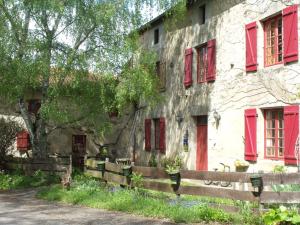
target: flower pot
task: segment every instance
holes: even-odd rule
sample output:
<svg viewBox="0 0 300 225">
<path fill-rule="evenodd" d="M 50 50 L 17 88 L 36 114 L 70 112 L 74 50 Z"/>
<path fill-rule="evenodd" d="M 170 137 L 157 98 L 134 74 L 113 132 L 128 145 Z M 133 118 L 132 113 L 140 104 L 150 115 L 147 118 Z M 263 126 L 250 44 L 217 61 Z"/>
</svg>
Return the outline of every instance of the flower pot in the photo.
<svg viewBox="0 0 300 225">
<path fill-rule="evenodd" d="M 126 167 L 124 168 L 123 169 L 123 175 L 127 177 L 131 175 L 132 171 L 131 167 Z"/>
<path fill-rule="evenodd" d="M 250 177 L 250 179 L 251 183 L 254 188 L 261 188 L 263 185 L 262 176 L 260 175 L 254 175 Z"/>
<path fill-rule="evenodd" d="M 178 172 L 174 173 L 169 173 L 170 178 L 172 182 L 176 182 L 177 183 L 179 181 L 180 177 L 180 173 Z"/>
<path fill-rule="evenodd" d="M 100 171 L 105 171 L 105 162 L 99 162 L 97 165 L 97 169 Z"/>
<path fill-rule="evenodd" d="M 236 172 L 246 172 L 249 167 L 250 166 L 236 166 Z"/>
</svg>

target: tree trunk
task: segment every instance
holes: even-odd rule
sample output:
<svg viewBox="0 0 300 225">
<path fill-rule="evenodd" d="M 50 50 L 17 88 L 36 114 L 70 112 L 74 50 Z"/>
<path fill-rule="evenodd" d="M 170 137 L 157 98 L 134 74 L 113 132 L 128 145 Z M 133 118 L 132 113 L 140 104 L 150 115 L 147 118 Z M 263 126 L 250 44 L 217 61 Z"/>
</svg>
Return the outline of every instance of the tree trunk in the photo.
<svg viewBox="0 0 300 225">
<path fill-rule="evenodd" d="M 22 117 L 25 123 L 27 129 L 29 133 L 31 146 L 32 150 L 32 154 L 33 158 L 38 158 L 43 159 L 47 157 L 47 137 L 45 129 L 45 123 L 43 119 L 37 115 L 29 115 L 27 108 L 25 106 L 24 100 L 22 97 L 19 102 L 19 105 Z"/>
</svg>

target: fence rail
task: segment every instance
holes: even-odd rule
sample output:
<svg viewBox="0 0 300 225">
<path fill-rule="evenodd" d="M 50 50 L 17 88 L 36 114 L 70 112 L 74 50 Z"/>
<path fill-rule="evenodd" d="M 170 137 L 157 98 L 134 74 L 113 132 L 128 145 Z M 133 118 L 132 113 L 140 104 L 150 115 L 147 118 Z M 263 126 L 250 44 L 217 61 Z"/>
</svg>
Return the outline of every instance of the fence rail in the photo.
<svg viewBox="0 0 300 225">
<path fill-rule="evenodd" d="M 161 179 L 166 179 L 170 176 L 161 168 L 143 167 L 137 166 L 132 166 L 132 172 L 138 173 L 143 175 L 142 188 L 181 195 L 182 194 L 213 197 L 255 202 L 263 204 L 268 203 L 300 203 L 300 192 L 273 192 L 271 186 L 277 184 L 300 184 L 300 173 L 284 173 L 280 174 L 268 173 L 260 174 L 262 177 L 263 189 L 259 192 L 252 187 L 250 178 L 254 174 L 239 172 L 223 172 L 201 171 L 181 170 L 180 172 L 181 180 L 187 180 L 190 182 L 196 182 L 190 184 L 185 182 L 182 186 L 180 182 L 176 184 L 166 182 Z M 135 185 L 130 178 L 123 175 L 122 165 L 106 162 L 105 165 L 105 171 L 101 172 L 97 170 L 96 166 L 92 167 L 86 167 L 85 173 L 95 177 L 97 177 L 109 182 L 112 182 L 117 184 L 135 186 Z M 205 180 L 232 182 L 232 188 L 225 188 L 214 185 L 207 186 L 203 184 Z M 97 160 L 92 164 L 97 166 Z"/>
<path fill-rule="evenodd" d="M 31 174 L 35 171 L 40 170 L 46 172 L 51 172 L 59 174 L 61 174 L 65 173 L 67 168 L 70 164 L 70 160 L 69 157 L 64 157 L 62 158 L 48 158 L 43 160 L 39 159 L 18 158 L 13 158 L 7 159 L 5 164 L 5 168 L 9 170 L 15 170 L 20 169 L 26 173 Z"/>
</svg>

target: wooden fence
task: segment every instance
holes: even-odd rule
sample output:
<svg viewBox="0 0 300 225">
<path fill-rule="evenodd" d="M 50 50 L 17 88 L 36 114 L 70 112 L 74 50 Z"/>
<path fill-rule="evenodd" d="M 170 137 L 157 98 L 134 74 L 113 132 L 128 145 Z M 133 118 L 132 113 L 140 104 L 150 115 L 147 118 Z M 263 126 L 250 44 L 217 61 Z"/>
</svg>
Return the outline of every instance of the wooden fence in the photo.
<svg viewBox="0 0 300 225">
<path fill-rule="evenodd" d="M 67 169 L 70 164 L 70 161 L 69 156 L 65 156 L 67 157 L 53 158 L 49 158 L 41 160 L 42 159 L 15 158 L 11 158 L 6 160 L 5 167 L 8 170 L 15 170 L 19 169 L 25 172 L 25 174 L 31 174 L 35 171 L 40 170 L 45 172 L 54 173 L 61 175 L 66 172 Z"/>
<path fill-rule="evenodd" d="M 182 186 L 180 182 L 176 184 L 164 181 L 163 179 L 169 179 L 169 175 L 161 168 L 132 166 L 132 172 L 138 173 L 143 175 L 142 188 L 147 189 L 171 193 L 179 195 L 184 194 L 188 195 L 207 196 L 212 197 L 246 201 L 257 202 L 260 204 L 273 203 L 300 203 L 300 192 L 273 192 L 271 186 L 277 184 L 300 184 L 300 173 L 289 173 L 281 174 L 267 173 L 261 174 L 263 183 L 263 189 L 259 192 L 251 186 L 250 178 L 253 174 L 241 172 L 221 172 L 201 171 L 181 170 L 180 173 Z M 97 161 L 94 161 L 91 167 L 91 163 L 85 167 L 85 173 L 95 177 L 100 178 L 108 182 L 111 182 L 122 185 L 127 185 L 136 186 L 130 178 L 123 175 L 123 167 L 124 166 L 108 162 L 105 163 L 105 172 L 97 171 L 96 167 Z M 205 185 L 204 182 L 206 180 L 231 182 L 231 187 L 226 188 L 215 185 Z"/>
</svg>

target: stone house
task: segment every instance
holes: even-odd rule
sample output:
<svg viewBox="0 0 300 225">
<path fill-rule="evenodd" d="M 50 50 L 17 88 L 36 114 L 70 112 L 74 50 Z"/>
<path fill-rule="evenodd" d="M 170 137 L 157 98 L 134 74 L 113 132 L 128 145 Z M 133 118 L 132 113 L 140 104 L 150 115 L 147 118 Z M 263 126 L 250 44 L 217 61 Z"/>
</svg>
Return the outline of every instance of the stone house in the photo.
<svg viewBox="0 0 300 225">
<path fill-rule="evenodd" d="M 286 165 L 289 171 L 297 171 L 297 142 L 299 131 L 299 102 L 300 66 L 298 58 L 299 39 L 298 12 L 299 8 L 297 0 L 285 1 L 223 0 L 195 0 L 188 2 L 186 15 L 181 19 L 176 28 L 168 27 L 164 14 L 160 15 L 140 30 L 140 41 L 143 48 L 156 51 L 158 56 L 157 73 L 161 81 L 161 95 L 163 100 L 157 107 L 151 107 L 142 102 L 134 117 L 127 127 L 128 132 L 124 132 L 117 145 L 125 151 L 138 165 L 148 165 L 151 156 L 159 162 L 162 158 L 178 154 L 183 157 L 186 169 L 199 170 L 214 170 L 221 162 L 229 165 L 234 171 L 234 161 L 243 160 L 250 162 L 248 173 L 261 170 L 270 171 L 277 165 Z"/>
</svg>

